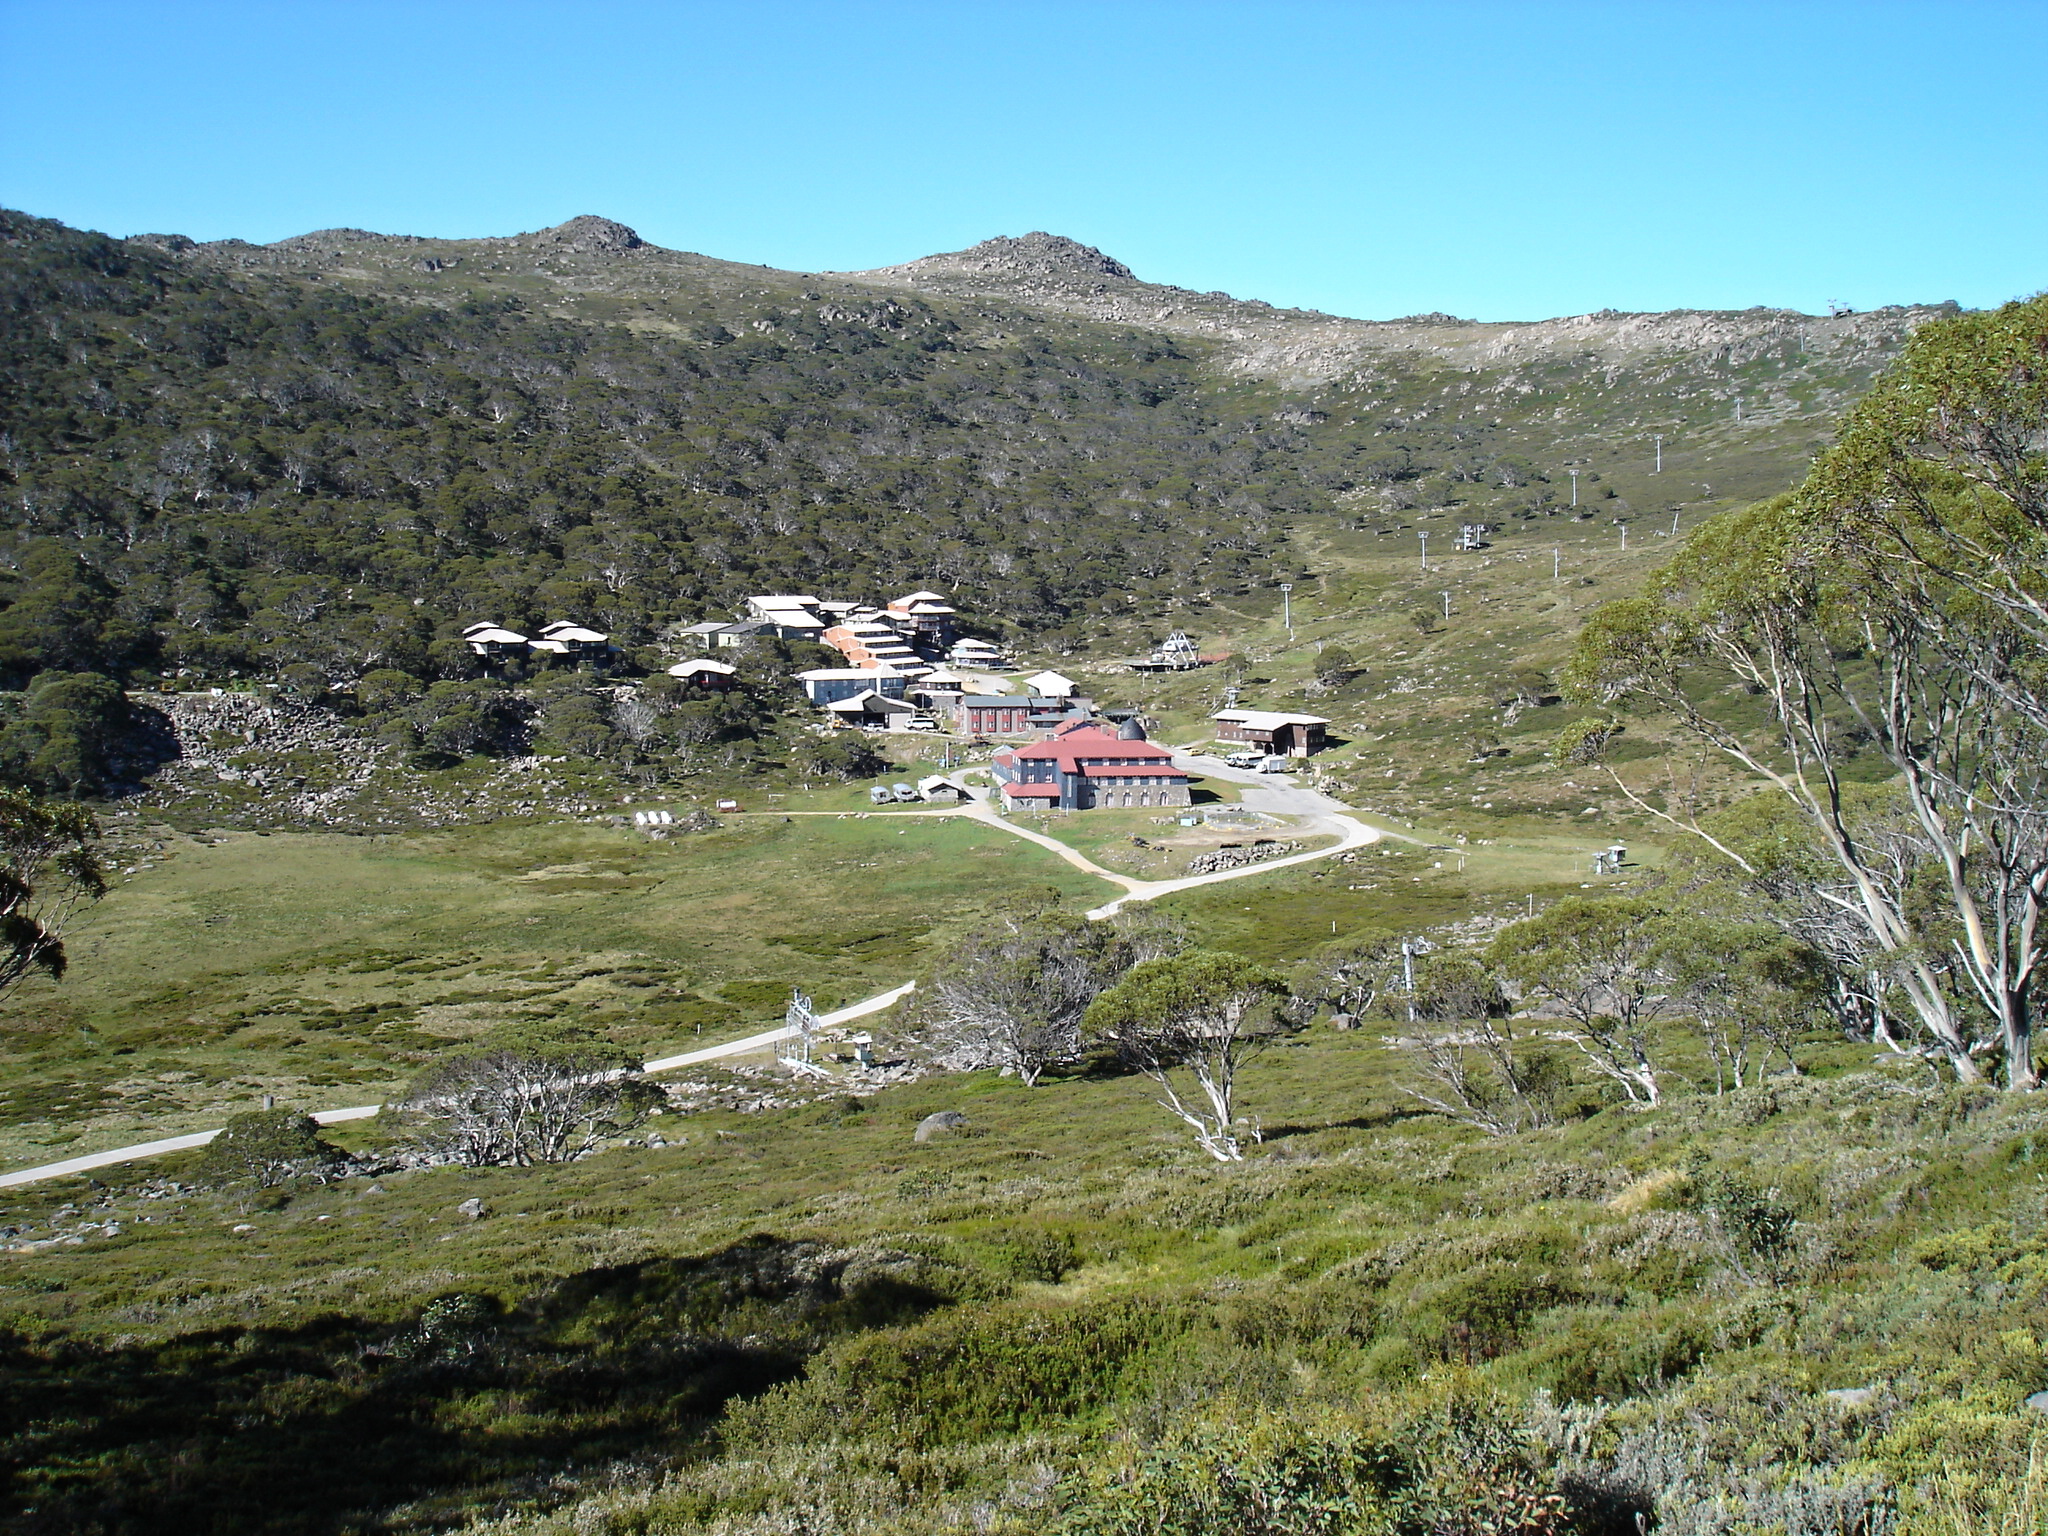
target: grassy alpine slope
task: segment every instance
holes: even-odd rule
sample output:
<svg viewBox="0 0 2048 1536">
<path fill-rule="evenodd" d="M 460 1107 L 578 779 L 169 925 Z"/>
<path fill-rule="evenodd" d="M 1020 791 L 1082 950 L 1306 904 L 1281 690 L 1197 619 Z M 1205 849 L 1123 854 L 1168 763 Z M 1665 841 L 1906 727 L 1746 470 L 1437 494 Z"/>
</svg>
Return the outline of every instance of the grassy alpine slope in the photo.
<svg viewBox="0 0 2048 1536">
<path fill-rule="evenodd" d="M 1586 851 L 1623 837 L 1637 859 L 1612 885 L 1680 909 L 1706 889 L 1697 863 L 1647 847 L 1624 799 L 1543 754 L 1567 718 L 1556 679 L 1591 604 L 1635 590 L 1670 545 L 1652 530 L 1792 485 L 1841 410 L 1925 317 L 1601 317 L 1512 329 L 1428 317 L 1363 331 L 1105 280 L 1118 312 L 1067 295 L 1075 253 L 1053 248 L 1045 272 L 778 274 L 645 247 L 599 220 L 493 243 L 326 233 L 268 248 L 114 241 L 23 218 L 6 225 L 14 578 L 0 627 L 10 669 L 292 673 L 307 692 L 398 662 L 423 682 L 466 664 L 450 633 L 473 612 L 576 611 L 636 644 L 753 586 L 947 584 L 1013 639 L 1191 742 L 1232 682 L 1248 703 L 1332 716 L 1328 782 L 1420 839 L 1169 898 L 1195 941 L 1286 968 L 1317 1009 L 1241 1075 L 1253 1156 L 1218 1165 L 1112 1061 L 1085 1059 L 1029 1091 L 993 1073 L 956 1074 L 742 1111 L 711 1093 L 583 1162 L 544 1168 L 403 1167 L 328 1183 L 217 1186 L 196 1158 L 7 1192 L 0 1263 L 2 1519 L 23 1533 L 808 1532 L 1518 1536 L 2032 1536 L 2043 1527 L 2048 1324 L 2039 1096 L 1964 1086 L 1810 1018 L 1786 1040 L 1800 1071 L 1731 1089 L 1683 1017 L 1651 1026 L 1663 1102 L 1624 1105 L 1564 1042 L 1524 1037 L 1555 1122 L 1495 1139 L 1426 1111 L 1398 1000 L 1338 1029 L 1331 974 L 1420 931 L 1455 953 L 1527 908 L 1583 893 Z M 761 819 L 655 846 L 615 827 L 536 820 L 620 788 L 569 752 L 557 798 L 486 826 L 395 828 L 367 838 L 259 831 L 272 766 L 228 731 L 238 832 L 123 823 L 124 881 L 77 935 L 74 975 L 10 1003 L 4 1129 L 16 1159 L 210 1121 L 267 1090 L 303 1106 L 377 1098 L 427 1060 L 507 1018 L 586 1024 L 633 1050 L 673 1049 L 772 1020 L 792 982 L 829 1004 L 902 980 L 1002 904 L 1098 901 L 1099 884 L 999 831 L 902 817 Z M 1632 785 L 1711 806 L 1737 790 L 1645 716 L 1608 753 Z M 1177 624 L 1232 662 L 1164 679 L 1111 666 Z M 807 806 L 854 792 L 811 789 L 793 739 L 743 770 Z M 527 698 L 546 740 L 592 739 L 595 697 Z M 1483 551 L 1447 548 L 1465 521 L 1500 523 Z M 688 770 L 694 795 L 743 772 L 714 761 Z M 1729 688 L 1710 707 L 1751 725 L 1759 705 Z M 920 1144 L 912 1131 L 940 1109 L 967 1123 Z M 335 1133 L 370 1150 L 393 1133 L 371 1121 Z M 1269 583 L 1294 578 L 1292 633 Z"/>
<path fill-rule="evenodd" d="M 1528 1504 L 1523 1530 L 1627 1531 L 1656 1498 L 1667 1531 L 2015 1531 L 2039 1418 L 2018 1403 L 2043 1380 L 2039 1105 L 1940 1083 L 1817 1036 L 1802 1043 L 1806 1077 L 1644 1112 L 1613 1109 L 1502 1146 L 1418 1114 L 1374 1034 L 1323 1031 L 1272 1053 L 1245 1077 L 1246 1108 L 1265 1123 L 1262 1154 L 1236 1168 L 1201 1160 L 1129 1079 L 1088 1073 L 1027 1091 L 999 1078 L 945 1078 L 796 1110 L 694 1116 L 671 1144 L 543 1171 L 429 1169 L 256 1199 L 150 1187 L 15 1195 L 9 1217 L 32 1237 L 65 1201 L 119 1229 L 6 1260 L 8 1426 L 23 1530 L 309 1532 L 435 1529 L 504 1511 L 508 1529 L 587 1532 L 1004 1531 L 1472 1530 Z M 915 1145 L 910 1130 L 934 1109 L 964 1110 L 967 1132 Z M 1561 1485 L 1575 1514 L 1544 1517 L 1542 1499 Z M 1320 1522 L 1286 1499 L 1331 1502 Z"/>
</svg>

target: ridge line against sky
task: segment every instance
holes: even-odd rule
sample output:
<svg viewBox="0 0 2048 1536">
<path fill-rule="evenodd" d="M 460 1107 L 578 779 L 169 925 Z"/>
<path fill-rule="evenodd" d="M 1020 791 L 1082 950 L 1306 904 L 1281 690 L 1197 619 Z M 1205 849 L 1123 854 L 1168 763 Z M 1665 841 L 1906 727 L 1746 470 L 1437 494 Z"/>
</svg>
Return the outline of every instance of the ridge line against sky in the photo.
<svg viewBox="0 0 2048 1536">
<path fill-rule="evenodd" d="M 118 235 L 152 231 L 266 242 L 328 226 L 453 237 L 511 234 L 598 212 L 664 246 L 800 272 L 859 271 L 1041 228 L 1102 249 L 1148 280 L 1367 319 L 1438 310 L 1492 320 L 1619 310 L 1998 302 L 2048 287 L 2048 12 L 2042 3 L 1331 4 L 1318 0 L 988 0 L 717 3 L 525 0 L 0 0 L 0 203 Z"/>
</svg>

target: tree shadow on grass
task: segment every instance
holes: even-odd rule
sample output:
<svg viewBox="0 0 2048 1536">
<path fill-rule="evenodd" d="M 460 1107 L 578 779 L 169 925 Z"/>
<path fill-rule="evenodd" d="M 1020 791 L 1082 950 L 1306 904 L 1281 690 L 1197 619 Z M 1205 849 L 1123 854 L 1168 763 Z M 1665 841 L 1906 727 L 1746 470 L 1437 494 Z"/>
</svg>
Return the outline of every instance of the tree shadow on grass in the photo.
<svg viewBox="0 0 2048 1536">
<path fill-rule="evenodd" d="M 1336 1130 L 1382 1130 L 1410 1121 L 1430 1118 L 1431 1111 L 1392 1105 L 1384 1111 L 1314 1124 L 1287 1124 L 1262 1128 L 1262 1140 L 1267 1143 Z"/>
<path fill-rule="evenodd" d="M 905 1256 L 845 1254 L 764 1235 L 709 1255 L 593 1270 L 553 1283 L 508 1312 L 487 1296 L 440 1297 L 404 1326 L 333 1315 L 289 1329 L 217 1330 L 142 1346 L 0 1337 L 0 1530 L 31 1536 L 90 1531 L 106 1536 L 331 1536 L 446 1527 L 483 1512 L 540 1507 L 571 1495 L 561 1470 L 664 1458 L 691 1443 L 728 1404 L 800 1375 L 810 1351 L 834 1335 L 911 1321 L 949 1302 Z"/>
</svg>

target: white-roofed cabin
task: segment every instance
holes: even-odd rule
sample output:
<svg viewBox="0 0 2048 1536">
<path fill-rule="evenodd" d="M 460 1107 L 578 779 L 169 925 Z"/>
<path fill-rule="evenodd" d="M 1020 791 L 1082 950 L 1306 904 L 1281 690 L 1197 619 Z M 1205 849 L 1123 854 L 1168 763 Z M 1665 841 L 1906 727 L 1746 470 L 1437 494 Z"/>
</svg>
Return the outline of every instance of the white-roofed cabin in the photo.
<svg viewBox="0 0 2048 1536">
<path fill-rule="evenodd" d="M 470 625 L 462 631 L 462 637 L 476 655 L 493 660 L 522 658 L 528 653 L 530 643 L 527 637 L 496 624 L 485 622 Z"/>
<path fill-rule="evenodd" d="M 1231 709 L 1217 712 L 1210 717 L 1216 726 L 1215 734 L 1217 741 L 1249 743 L 1277 756 L 1307 757 L 1327 745 L 1325 731 L 1330 722 L 1323 717 L 1267 711 Z"/>
</svg>

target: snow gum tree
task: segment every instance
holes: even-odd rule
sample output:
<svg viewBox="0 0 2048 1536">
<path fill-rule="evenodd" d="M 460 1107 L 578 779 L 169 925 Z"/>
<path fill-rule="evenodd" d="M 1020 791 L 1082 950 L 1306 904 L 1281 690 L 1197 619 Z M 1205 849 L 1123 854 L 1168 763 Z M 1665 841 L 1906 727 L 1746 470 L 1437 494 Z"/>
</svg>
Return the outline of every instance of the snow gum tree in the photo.
<svg viewBox="0 0 2048 1536">
<path fill-rule="evenodd" d="M 1282 1026 L 1274 1019 L 1271 1005 L 1287 995 L 1287 985 L 1279 974 L 1237 955 L 1206 950 L 1141 963 L 1090 1007 L 1084 1021 L 1091 1035 L 1112 1047 L 1125 1065 L 1152 1080 L 1161 1105 L 1191 1128 L 1201 1149 L 1220 1162 L 1243 1160 L 1235 1102 L 1236 1080 L 1244 1062 L 1278 1035 Z"/>
<path fill-rule="evenodd" d="M 1813 832 L 1837 876 L 1820 895 L 1865 932 L 1873 962 L 1903 999 L 1922 1039 L 1964 1081 L 1977 1081 L 1994 1058 L 2014 1090 L 2039 1086 L 2032 1039 L 2048 869 L 2048 296 L 1935 323 L 1919 332 L 1797 492 L 1709 522 L 1654 579 L 1646 596 L 1604 606 L 1587 625 L 1566 680 L 1580 700 L 1663 712 L 1791 804 Z M 1875 755 L 1892 777 L 1898 814 L 1873 817 L 1856 794 L 1851 759 Z"/>
</svg>

